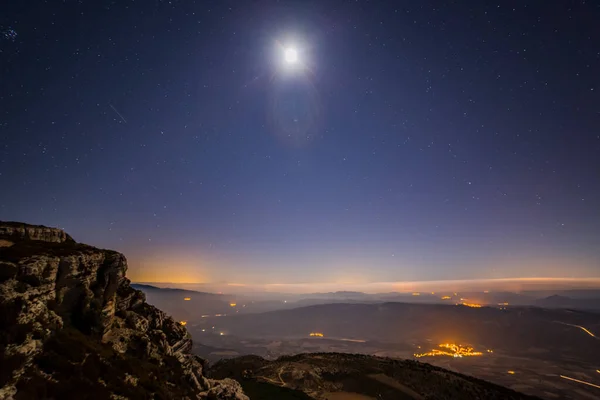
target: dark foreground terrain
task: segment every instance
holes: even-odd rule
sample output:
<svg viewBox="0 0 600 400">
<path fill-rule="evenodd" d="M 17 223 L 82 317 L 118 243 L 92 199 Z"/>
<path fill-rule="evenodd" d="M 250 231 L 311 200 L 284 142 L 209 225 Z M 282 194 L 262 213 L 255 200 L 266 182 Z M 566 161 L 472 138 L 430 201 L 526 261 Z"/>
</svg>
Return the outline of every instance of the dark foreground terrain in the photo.
<svg viewBox="0 0 600 400">
<path fill-rule="evenodd" d="M 254 400 L 265 399 L 292 399 L 365 400 L 370 399 L 393 400 L 410 400 L 427 399 L 452 400 L 536 399 L 491 383 L 411 360 L 401 360 L 353 354 L 321 353 L 314 353 L 282 357 L 274 361 L 268 361 L 258 356 L 246 356 L 219 362 L 210 371 L 211 376 L 218 379 L 233 378 L 239 381 L 247 394 Z"/>
</svg>

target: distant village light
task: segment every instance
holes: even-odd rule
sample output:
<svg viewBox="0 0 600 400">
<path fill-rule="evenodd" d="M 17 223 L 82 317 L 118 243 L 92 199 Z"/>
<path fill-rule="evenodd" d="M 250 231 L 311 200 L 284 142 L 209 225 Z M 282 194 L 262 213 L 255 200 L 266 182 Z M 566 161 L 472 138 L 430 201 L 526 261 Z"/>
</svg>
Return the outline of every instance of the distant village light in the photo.
<svg viewBox="0 0 600 400">
<path fill-rule="evenodd" d="M 481 308 L 482 306 L 482 305 L 474 303 L 468 303 L 464 302 L 460 304 L 467 307 L 477 308 Z"/>
<path fill-rule="evenodd" d="M 473 347 L 467 346 L 463 346 L 452 343 L 444 343 L 437 346 L 442 349 L 434 349 L 429 352 L 424 353 L 414 354 L 416 358 L 426 357 L 443 356 L 447 356 L 457 358 L 467 357 L 474 356 L 480 356 L 484 353 L 480 352 L 474 351 Z"/>
</svg>

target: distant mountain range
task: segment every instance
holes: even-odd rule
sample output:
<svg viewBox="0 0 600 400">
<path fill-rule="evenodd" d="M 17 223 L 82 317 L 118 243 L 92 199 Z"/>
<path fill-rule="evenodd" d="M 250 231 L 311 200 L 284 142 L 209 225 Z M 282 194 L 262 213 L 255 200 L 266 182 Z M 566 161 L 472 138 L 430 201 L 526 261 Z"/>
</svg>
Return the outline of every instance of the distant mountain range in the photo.
<svg viewBox="0 0 600 400">
<path fill-rule="evenodd" d="M 178 288 L 162 288 L 146 284 L 140 284 L 132 283 L 131 286 L 138 290 L 142 290 L 148 292 L 156 291 L 178 293 L 176 294 L 192 295 L 199 296 L 197 295 L 207 296 L 205 295 L 223 298 L 223 295 L 219 294 L 198 291 Z"/>
<path fill-rule="evenodd" d="M 558 295 L 553 295 L 542 299 L 536 300 L 535 304 L 540 307 L 551 308 L 577 309 L 582 310 L 600 310 L 600 297 L 596 298 L 572 298 L 564 296 Z"/>
<path fill-rule="evenodd" d="M 284 300 L 266 300 L 259 294 L 252 296 L 217 294 L 185 289 L 173 288 L 161 288 L 146 284 L 132 284 L 133 287 L 146 293 L 150 302 L 174 315 L 184 318 L 190 314 L 184 310 L 191 305 L 195 313 L 200 312 L 204 314 L 237 312 L 250 313 L 263 312 L 312 305 L 332 303 L 367 303 L 400 302 L 432 304 L 448 304 L 471 303 L 494 306 L 536 306 L 546 308 L 562 308 L 586 310 L 600 310 L 600 290 L 568 290 L 555 292 L 550 294 L 546 291 L 537 292 L 533 291 L 518 293 L 505 291 L 501 292 L 468 292 L 454 293 L 450 292 L 382 293 L 373 294 L 351 291 L 299 294 L 281 296 Z M 239 307 L 235 310 L 231 310 L 228 305 L 233 302 L 245 307 Z M 190 303 L 182 304 L 181 299 L 185 297 L 191 298 Z"/>
<path fill-rule="evenodd" d="M 185 321 L 205 315 L 225 314 L 231 311 L 230 303 L 225 296 L 218 294 L 175 288 L 160 288 L 155 286 L 144 284 L 130 284 L 135 289 L 140 290 L 145 293 L 147 302 L 159 308 L 175 318 L 179 321 Z"/>
</svg>

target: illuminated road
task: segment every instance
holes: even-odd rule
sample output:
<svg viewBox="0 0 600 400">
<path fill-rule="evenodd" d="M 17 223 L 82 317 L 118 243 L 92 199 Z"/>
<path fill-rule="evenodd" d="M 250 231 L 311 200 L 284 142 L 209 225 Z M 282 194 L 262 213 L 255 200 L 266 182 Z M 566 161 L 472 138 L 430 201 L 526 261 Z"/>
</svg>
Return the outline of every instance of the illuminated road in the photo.
<svg viewBox="0 0 600 400">
<path fill-rule="evenodd" d="M 358 339 L 340 338 L 339 339 L 335 338 L 333 339 L 335 340 L 351 342 L 360 343 L 365 343 L 366 341 L 367 340 Z"/>
<path fill-rule="evenodd" d="M 324 333 L 316 332 L 311 332 L 308 336 L 315 338 L 321 338 L 331 340 L 342 341 L 360 343 L 366 343 L 366 340 L 360 339 L 343 338 L 333 337 L 325 337 Z"/>
<path fill-rule="evenodd" d="M 579 383 L 583 384 L 600 389 L 600 386 L 584 381 L 569 377 L 562 375 L 559 376 L 564 379 L 565 379 Z"/>
<path fill-rule="evenodd" d="M 587 329 L 585 327 L 573 324 L 566 323 L 558 321 L 553 321 L 556 323 L 578 328 L 585 332 L 587 334 L 596 339 L 600 340 L 600 338 Z"/>
</svg>

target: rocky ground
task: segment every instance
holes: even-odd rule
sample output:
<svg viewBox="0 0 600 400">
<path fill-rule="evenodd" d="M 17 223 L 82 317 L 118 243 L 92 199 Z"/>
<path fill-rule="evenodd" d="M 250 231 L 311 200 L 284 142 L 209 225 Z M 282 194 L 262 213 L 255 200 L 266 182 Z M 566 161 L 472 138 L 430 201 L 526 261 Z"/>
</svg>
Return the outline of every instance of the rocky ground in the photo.
<svg viewBox="0 0 600 400">
<path fill-rule="evenodd" d="M 185 328 L 156 308 L 146 303 L 143 293 L 132 288 L 125 277 L 127 262 L 123 254 L 78 243 L 62 230 L 40 226 L 0 222 L 0 354 L 2 358 L 0 372 L 0 399 L 204 399 L 247 399 L 236 380 L 208 380 L 203 374 L 206 362 L 190 353 L 192 341 Z"/>
</svg>

